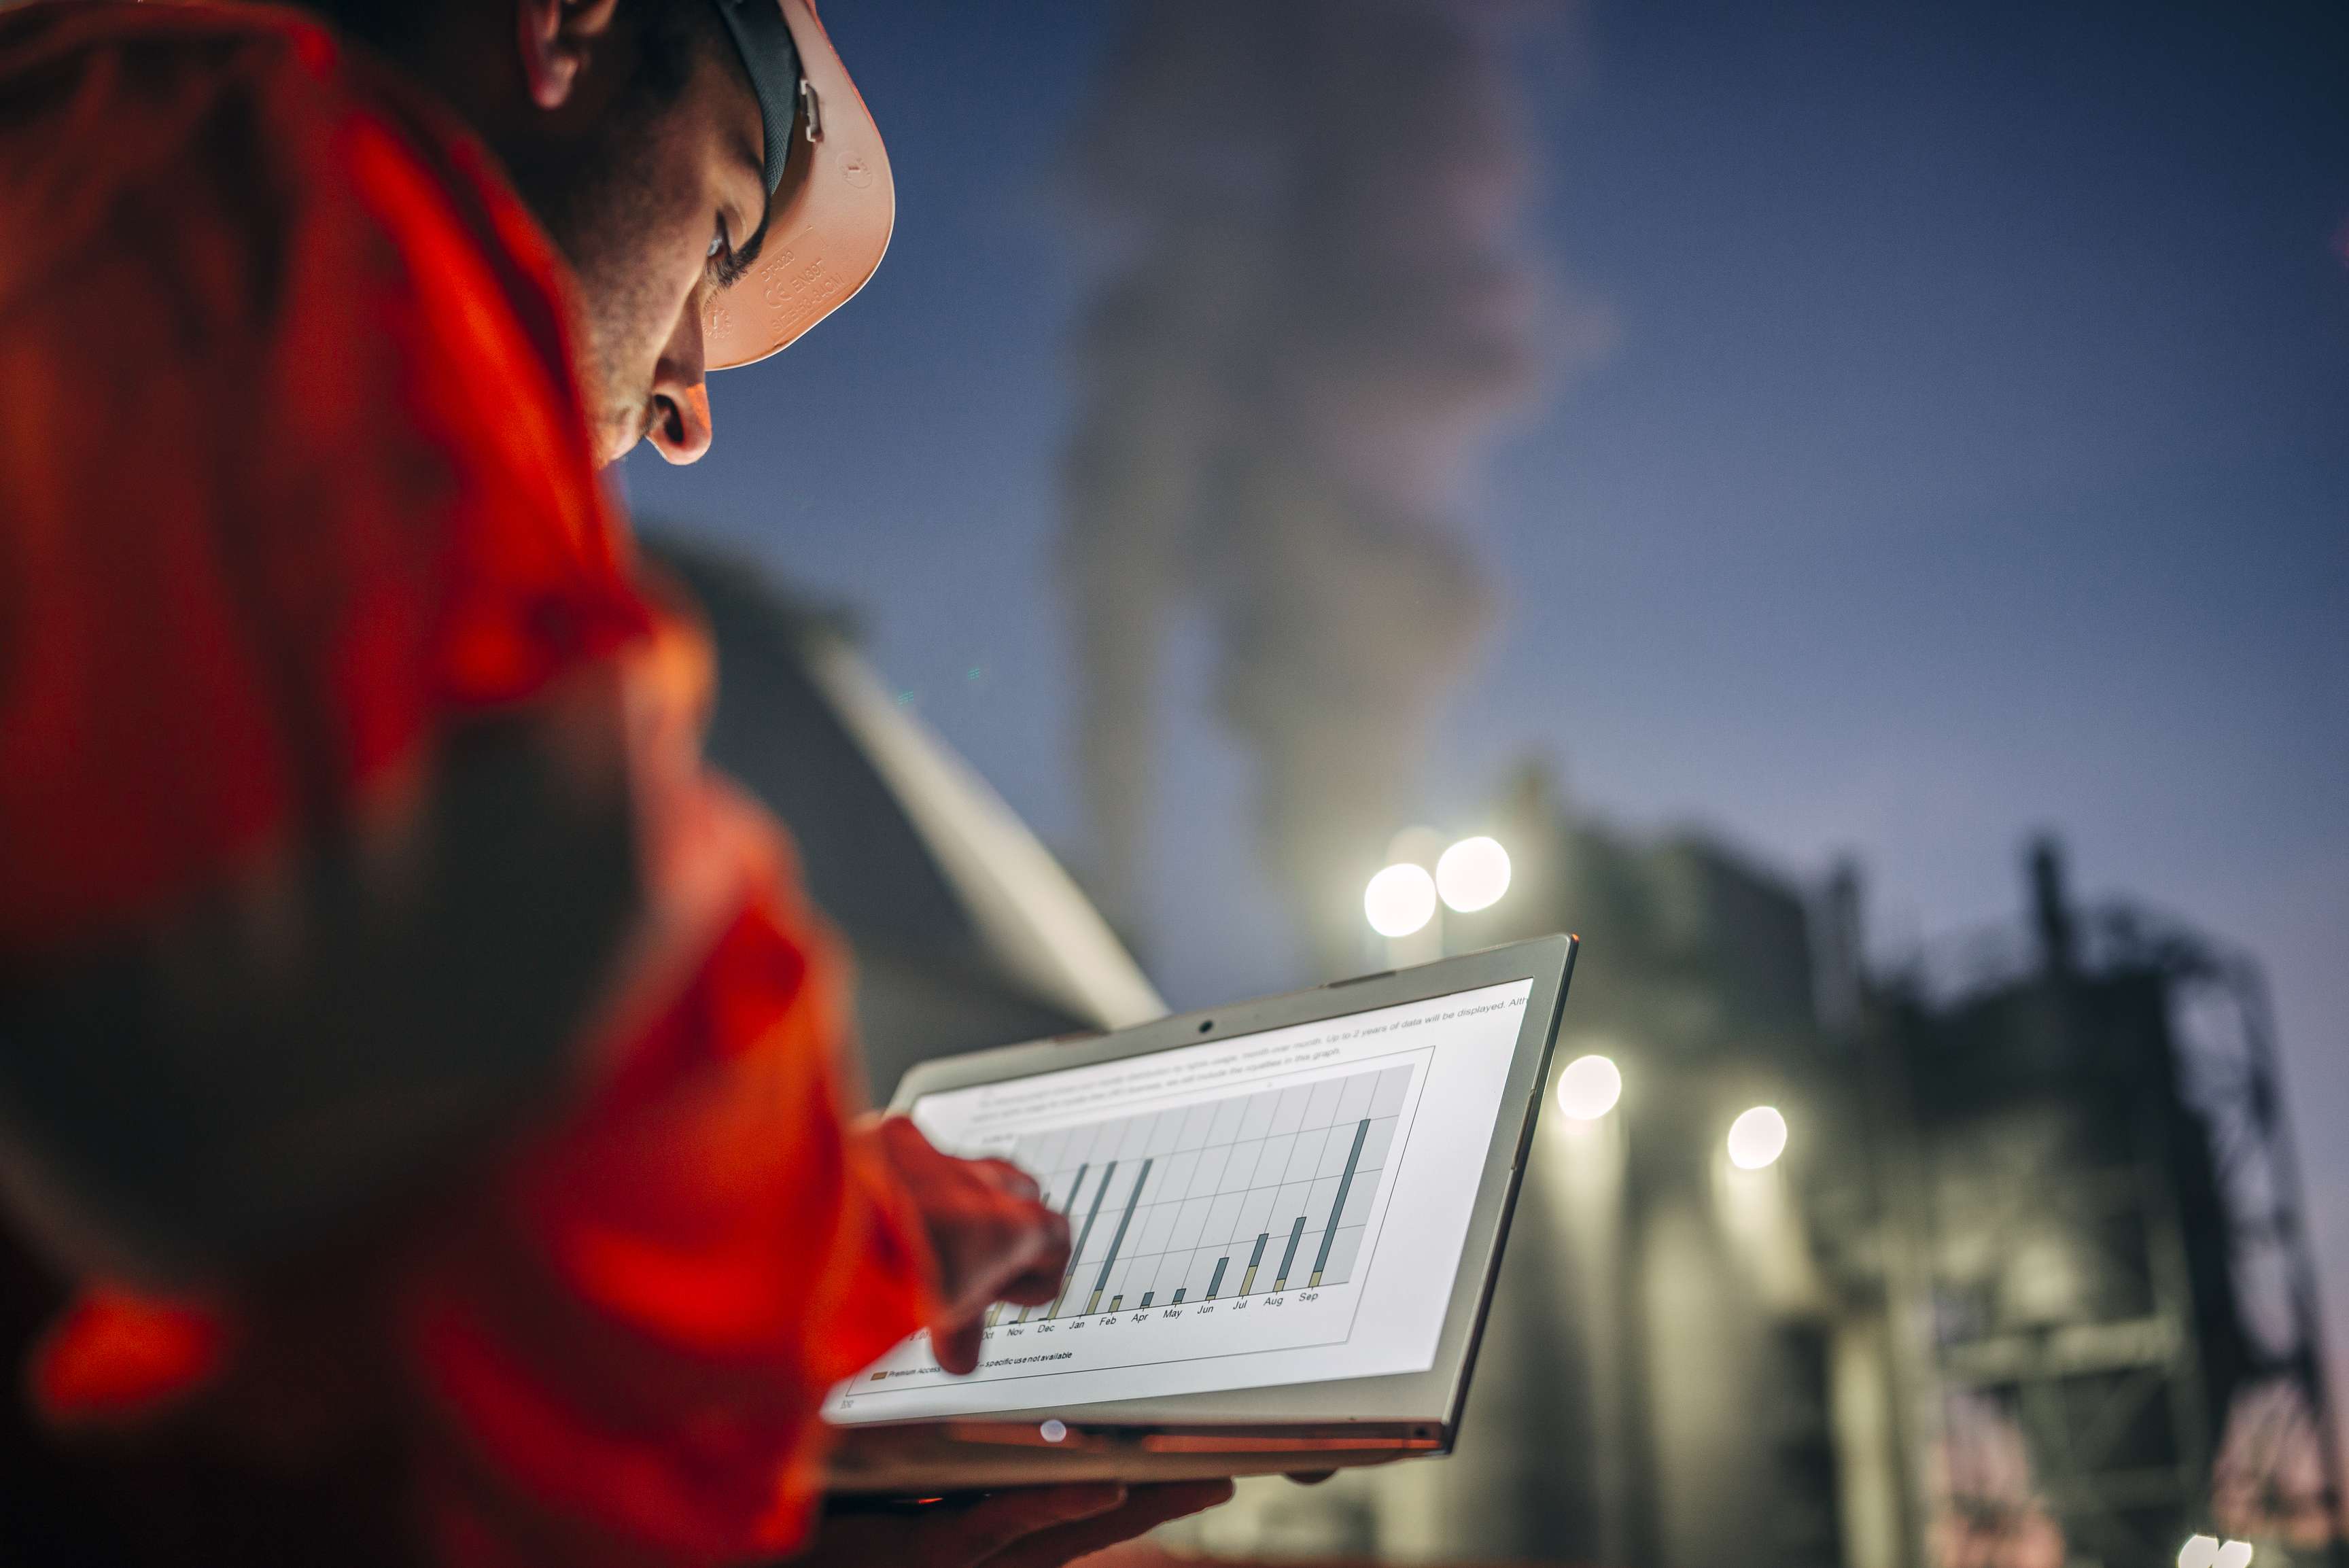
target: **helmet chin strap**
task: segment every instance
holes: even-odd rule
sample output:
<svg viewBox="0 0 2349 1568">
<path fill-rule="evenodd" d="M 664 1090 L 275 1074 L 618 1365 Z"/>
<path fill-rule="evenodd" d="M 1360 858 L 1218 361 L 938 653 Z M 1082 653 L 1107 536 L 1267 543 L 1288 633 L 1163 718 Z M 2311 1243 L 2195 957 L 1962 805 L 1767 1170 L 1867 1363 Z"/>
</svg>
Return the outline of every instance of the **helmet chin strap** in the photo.
<svg viewBox="0 0 2349 1568">
<path fill-rule="evenodd" d="M 763 173 L 768 194 L 771 196 L 781 184 L 789 158 L 791 132 L 803 91 L 798 52 L 777 0 L 712 0 L 737 47 L 760 104 L 764 132 Z M 808 132 L 812 140 L 820 135 L 812 101 L 809 103 Z"/>
</svg>

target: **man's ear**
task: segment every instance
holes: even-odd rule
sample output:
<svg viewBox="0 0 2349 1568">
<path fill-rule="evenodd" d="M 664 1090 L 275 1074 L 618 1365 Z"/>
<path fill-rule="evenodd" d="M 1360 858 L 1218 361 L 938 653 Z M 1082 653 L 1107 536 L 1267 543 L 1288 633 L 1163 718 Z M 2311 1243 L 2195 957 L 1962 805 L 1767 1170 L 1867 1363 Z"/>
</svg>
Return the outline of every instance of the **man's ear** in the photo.
<svg viewBox="0 0 2349 1568">
<path fill-rule="evenodd" d="M 619 0 L 517 0 L 517 24 L 520 57 L 532 98 L 541 109 L 558 109 L 568 100 L 596 45 L 608 35 Z"/>
</svg>

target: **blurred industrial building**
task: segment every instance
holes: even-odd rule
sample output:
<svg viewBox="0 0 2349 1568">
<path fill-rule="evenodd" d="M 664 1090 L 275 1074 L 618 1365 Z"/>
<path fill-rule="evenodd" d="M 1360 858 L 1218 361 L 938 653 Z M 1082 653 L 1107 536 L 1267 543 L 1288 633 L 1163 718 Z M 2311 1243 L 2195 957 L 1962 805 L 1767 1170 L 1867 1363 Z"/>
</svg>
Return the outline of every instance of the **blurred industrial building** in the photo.
<svg viewBox="0 0 2349 1568">
<path fill-rule="evenodd" d="M 855 952 L 857 1022 L 873 1092 L 884 1099 L 914 1061 L 1018 1040 L 1140 1022 L 1166 1011 L 1155 991 L 1061 865 L 981 779 L 893 696 L 858 654 L 847 617 L 801 597 L 743 559 L 657 524 L 647 534 L 647 552 L 688 590 L 708 622 L 721 676 L 706 754 L 789 824 L 805 886 Z"/>
<path fill-rule="evenodd" d="M 2032 851 L 2026 919 L 1882 971 L 1866 964 L 1856 874 L 1814 894 L 1702 837 L 1632 840 L 1571 812 L 1530 769 L 1492 826 L 1518 868 L 1509 895 L 1484 913 L 1449 915 L 1452 950 L 1558 928 L 1585 934 L 1550 1105 L 1511 1236 L 1458 1455 L 1444 1464 L 1344 1478 L 1313 1491 L 1260 1487 L 1195 1535 L 1219 1552 L 1705 1568 L 1728 1563 L 1799 1568 L 2152 1568 L 2153 1564 L 2340 1563 L 2337 1453 L 2318 1359 L 2315 1292 L 2261 982 L 2248 960 L 2140 909 L 2074 904 L 2053 843 Z M 1783 1132 L 1749 1153 L 1729 1130 L 1765 1106 Z"/>
</svg>

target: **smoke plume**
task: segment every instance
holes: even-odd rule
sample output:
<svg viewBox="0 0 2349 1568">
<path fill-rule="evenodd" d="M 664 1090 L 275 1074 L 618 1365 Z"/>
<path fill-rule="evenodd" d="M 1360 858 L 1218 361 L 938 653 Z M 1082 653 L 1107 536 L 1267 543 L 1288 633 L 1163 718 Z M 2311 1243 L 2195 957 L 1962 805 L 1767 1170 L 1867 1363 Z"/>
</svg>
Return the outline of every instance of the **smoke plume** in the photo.
<svg viewBox="0 0 2349 1568">
<path fill-rule="evenodd" d="M 1490 628 L 1494 597 L 1461 526 L 1476 461 L 1537 383 L 1542 291 L 1518 236 L 1529 183 L 1520 102 L 1506 49 L 1514 6 L 1478 0 L 1140 0 L 1078 157 L 1086 212 L 1108 253 L 1081 333 L 1080 418 L 1069 459 L 1062 565 L 1081 674 L 1081 755 L 1096 889 L 1113 922 L 1133 930 L 1152 793 L 1154 676 L 1164 633 L 1175 615 L 1203 609 L 1215 630 L 1219 708 L 1257 762 L 1262 848 L 1326 972 L 1350 967 L 1361 955 L 1360 891 L 1408 810 L 1432 725 Z"/>
</svg>

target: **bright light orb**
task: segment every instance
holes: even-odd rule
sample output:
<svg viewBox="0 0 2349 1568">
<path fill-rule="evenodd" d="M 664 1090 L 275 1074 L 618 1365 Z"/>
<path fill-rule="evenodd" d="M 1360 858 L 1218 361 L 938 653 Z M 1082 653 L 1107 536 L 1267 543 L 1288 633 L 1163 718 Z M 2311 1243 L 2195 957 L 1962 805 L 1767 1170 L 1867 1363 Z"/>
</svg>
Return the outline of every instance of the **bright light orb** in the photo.
<svg viewBox="0 0 2349 1568">
<path fill-rule="evenodd" d="M 2190 1536 L 2181 1548 L 2177 1559 L 2178 1568 L 2213 1568 L 2220 1544 L 2217 1538 L 2199 1533 Z"/>
<path fill-rule="evenodd" d="M 1727 1135 L 1727 1150 L 1731 1162 L 1743 1171 L 1760 1171 L 1775 1162 L 1782 1156 L 1788 1140 L 1788 1127 L 1781 1112 L 1770 1106 L 1756 1106 L 1744 1112 L 1733 1121 Z"/>
<path fill-rule="evenodd" d="M 1573 1060 L 1560 1073 L 1557 1093 L 1560 1109 L 1567 1117 L 1582 1121 L 1594 1121 L 1607 1115 L 1619 1102 L 1622 1088 L 1621 1075 L 1613 1062 L 1605 1055 L 1588 1054 Z"/>
<path fill-rule="evenodd" d="M 2213 1568 L 2248 1568 L 2253 1560 L 2254 1549 L 2251 1542 L 2236 1540 L 2230 1540 L 2221 1543 L 2212 1559 Z"/>
<path fill-rule="evenodd" d="M 1436 863 L 1435 881 L 1444 904 L 1459 913 L 1471 913 L 1490 907 L 1504 896 L 1511 881 L 1510 859 L 1503 846 L 1491 837 L 1478 836 L 1458 841 L 1444 851 Z"/>
<path fill-rule="evenodd" d="M 1391 938 L 1405 937 L 1423 928 L 1434 915 L 1437 904 L 1437 884 L 1423 867 L 1410 863 L 1399 863 L 1385 867 L 1370 880 L 1364 894 L 1364 911 L 1370 925 L 1381 935 Z"/>
</svg>

